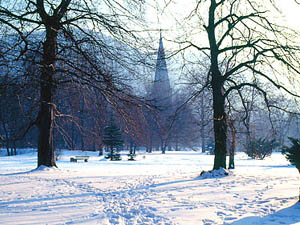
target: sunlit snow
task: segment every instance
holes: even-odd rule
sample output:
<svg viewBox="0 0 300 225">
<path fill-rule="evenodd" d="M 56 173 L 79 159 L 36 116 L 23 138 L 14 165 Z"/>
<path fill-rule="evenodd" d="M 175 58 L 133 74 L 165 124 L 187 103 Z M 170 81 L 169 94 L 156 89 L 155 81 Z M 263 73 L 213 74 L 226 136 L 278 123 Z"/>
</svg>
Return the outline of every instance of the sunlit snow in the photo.
<svg viewBox="0 0 300 225">
<path fill-rule="evenodd" d="M 279 152 L 264 160 L 256 160 L 248 159 L 244 153 L 237 153 L 236 158 L 236 169 L 230 171 L 228 176 L 221 171 L 222 177 L 216 174 L 199 177 L 200 171 L 212 169 L 213 156 L 195 152 L 167 152 L 164 156 L 158 152 L 150 154 L 140 152 L 136 161 L 128 161 L 125 152 L 122 161 L 108 161 L 98 156 L 96 152 L 65 151 L 62 156 L 57 162 L 58 168 L 41 167 L 36 170 L 36 151 L 9 157 L 5 156 L 0 156 L 0 224 L 10 225 L 21 224 L 116 224 L 125 225 L 144 224 L 160 224 L 164 225 L 178 224 L 182 225 L 225 224 L 300 224 L 300 203 L 298 203 L 299 185 L 299 175 L 295 167 L 291 166 Z M 70 162 L 70 158 L 77 155 L 90 155 L 89 162 Z"/>
</svg>

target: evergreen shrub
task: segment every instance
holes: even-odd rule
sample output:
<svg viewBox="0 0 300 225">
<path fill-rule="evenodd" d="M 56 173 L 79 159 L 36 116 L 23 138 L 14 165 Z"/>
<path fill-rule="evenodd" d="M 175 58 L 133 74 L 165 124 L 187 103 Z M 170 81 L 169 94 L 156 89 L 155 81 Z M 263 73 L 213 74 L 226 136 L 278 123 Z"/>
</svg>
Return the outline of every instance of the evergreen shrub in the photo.
<svg viewBox="0 0 300 225">
<path fill-rule="evenodd" d="M 246 154 L 253 159 L 263 159 L 266 157 L 271 155 L 273 150 L 277 147 L 278 147 L 278 143 L 273 139 L 274 140 L 269 141 L 265 139 L 260 138 L 258 139 L 252 138 L 247 144 L 245 147 L 246 147 Z"/>
<path fill-rule="evenodd" d="M 288 139 L 292 142 L 292 146 L 290 147 L 284 147 L 282 150 L 282 154 L 284 154 L 288 161 L 293 165 L 295 165 L 299 172 L 300 174 L 300 139 L 296 139 L 288 137 L 290 138 Z"/>
<path fill-rule="evenodd" d="M 299 174 L 300 172 L 300 139 L 296 139 L 289 137 L 289 139 L 292 143 L 292 146 L 290 147 L 284 147 L 282 150 L 282 154 L 284 154 L 289 162 L 293 165 L 295 165 L 298 170 Z M 298 200 L 300 203 L 300 187 L 299 190 L 299 200 Z"/>
<path fill-rule="evenodd" d="M 111 115 L 109 125 L 104 128 L 104 131 L 103 144 L 108 147 L 110 152 L 109 153 L 105 158 L 113 160 L 121 160 L 121 157 L 119 153 L 120 150 L 123 145 L 124 141 L 122 137 L 122 135 L 120 129 L 117 125 L 112 114 Z"/>
</svg>

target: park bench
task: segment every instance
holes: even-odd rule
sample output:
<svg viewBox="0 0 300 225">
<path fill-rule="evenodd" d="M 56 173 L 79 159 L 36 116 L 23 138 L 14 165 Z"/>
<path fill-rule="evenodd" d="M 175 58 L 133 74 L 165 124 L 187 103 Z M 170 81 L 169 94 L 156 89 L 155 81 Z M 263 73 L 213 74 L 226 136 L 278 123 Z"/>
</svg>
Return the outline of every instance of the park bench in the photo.
<svg viewBox="0 0 300 225">
<path fill-rule="evenodd" d="M 84 162 L 88 162 L 89 156 L 75 156 L 75 158 L 71 157 L 70 160 L 72 162 L 77 162 L 79 160 L 83 160 Z"/>
</svg>

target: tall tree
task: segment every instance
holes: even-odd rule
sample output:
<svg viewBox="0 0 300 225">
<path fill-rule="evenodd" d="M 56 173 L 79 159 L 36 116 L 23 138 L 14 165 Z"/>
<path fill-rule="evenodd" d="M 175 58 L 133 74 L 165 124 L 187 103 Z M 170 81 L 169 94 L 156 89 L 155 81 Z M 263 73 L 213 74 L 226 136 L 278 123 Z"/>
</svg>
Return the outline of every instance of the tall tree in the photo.
<svg viewBox="0 0 300 225">
<path fill-rule="evenodd" d="M 191 32 L 180 39 L 178 37 L 175 42 L 181 44 L 181 50 L 192 48 L 199 52 L 203 57 L 207 57 L 209 62 L 209 69 L 207 80 L 212 90 L 213 100 L 213 114 L 215 145 L 215 155 L 213 169 L 226 168 L 226 162 L 227 116 L 225 104 L 226 98 L 233 94 L 240 96 L 241 103 L 246 110 L 246 100 L 243 96 L 243 90 L 248 87 L 252 87 L 258 90 L 263 97 L 269 109 L 273 106 L 268 100 L 269 95 L 271 95 L 275 92 L 268 92 L 265 88 L 267 83 L 280 90 L 293 96 L 298 96 L 293 89 L 291 82 L 289 86 L 285 83 L 296 79 L 300 74 L 300 58 L 299 54 L 300 46 L 296 39 L 299 34 L 284 26 L 276 25 L 278 21 L 273 22 L 271 12 L 276 10 L 276 0 L 265 1 L 265 2 L 250 0 L 198 0 L 193 10 L 187 18 L 184 24 L 192 24 Z M 195 24 L 200 24 L 200 32 L 196 32 Z"/>
<path fill-rule="evenodd" d="M 136 21 L 137 17 L 132 11 L 139 12 L 141 3 L 138 1 L 133 1 L 127 6 L 115 0 L 101 0 L 97 1 L 87 0 L 67 0 L 53 1 L 39 0 L 33 1 L 29 0 L 21 1 L 15 0 L 13 1 L 0 1 L 0 23 L 11 30 L 10 35 L 19 37 L 15 42 L 14 49 L 18 46 L 20 54 L 15 57 L 16 62 L 23 55 L 33 49 L 32 42 L 35 43 L 43 42 L 41 54 L 40 71 L 38 79 L 40 86 L 40 109 L 35 124 L 38 128 L 39 133 L 38 142 L 38 166 L 43 165 L 50 167 L 55 166 L 53 139 L 53 129 L 55 117 L 60 114 L 54 102 L 54 97 L 57 89 L 62 83 L 71 82 L 75 82 L 82 85 L 90 85 L 96 88 L 110 101 L 115 101 L 120 100 L 117 93 L 121 93 L 125 96 L 126 91 L 123 87 L 120 80 L 117 75 L 117 71 L 111 71 L 105 63 L 112 60 L 121 67 L 123 60 L 130 58 L 122 55 L 121 45 L 115 42 L 111 43 L 113 39 L 118 38 L 125 42 L 125 37 L 136 40 L 135 34 L 127 27 Z M 81 66 L 77 66 L 71 58 L 79 58 L 83 59 Z M 82 69 L 82 65 L 84 65 L 87 69 Z M 136 43 L 131 40 L 128 43 Z M 92 50 L 94 54 L 89 54 Z"/>
</svg>

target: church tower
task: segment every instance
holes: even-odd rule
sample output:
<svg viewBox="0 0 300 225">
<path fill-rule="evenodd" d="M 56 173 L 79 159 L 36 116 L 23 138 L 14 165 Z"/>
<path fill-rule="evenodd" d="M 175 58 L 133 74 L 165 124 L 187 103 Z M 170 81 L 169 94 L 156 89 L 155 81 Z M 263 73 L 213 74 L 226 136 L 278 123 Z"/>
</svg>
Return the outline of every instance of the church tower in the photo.
<svg viewBox="0 0 300 225">
<path fill-rule="evenodd" d="M 170 107 L 172 103 L 172 99 L 171 97 L 172 93 L 169 80 L 168 71 L 166 63 L 165 54 L 162 37 L 161 33 L 160 35 L 159 44 L 159 50 L 158 48 L 156 67 L 154 81 L 152 92 L 152 96 L 155 107 L 156 106 L 162 110 L 166 110 Z"/>
</svg>

